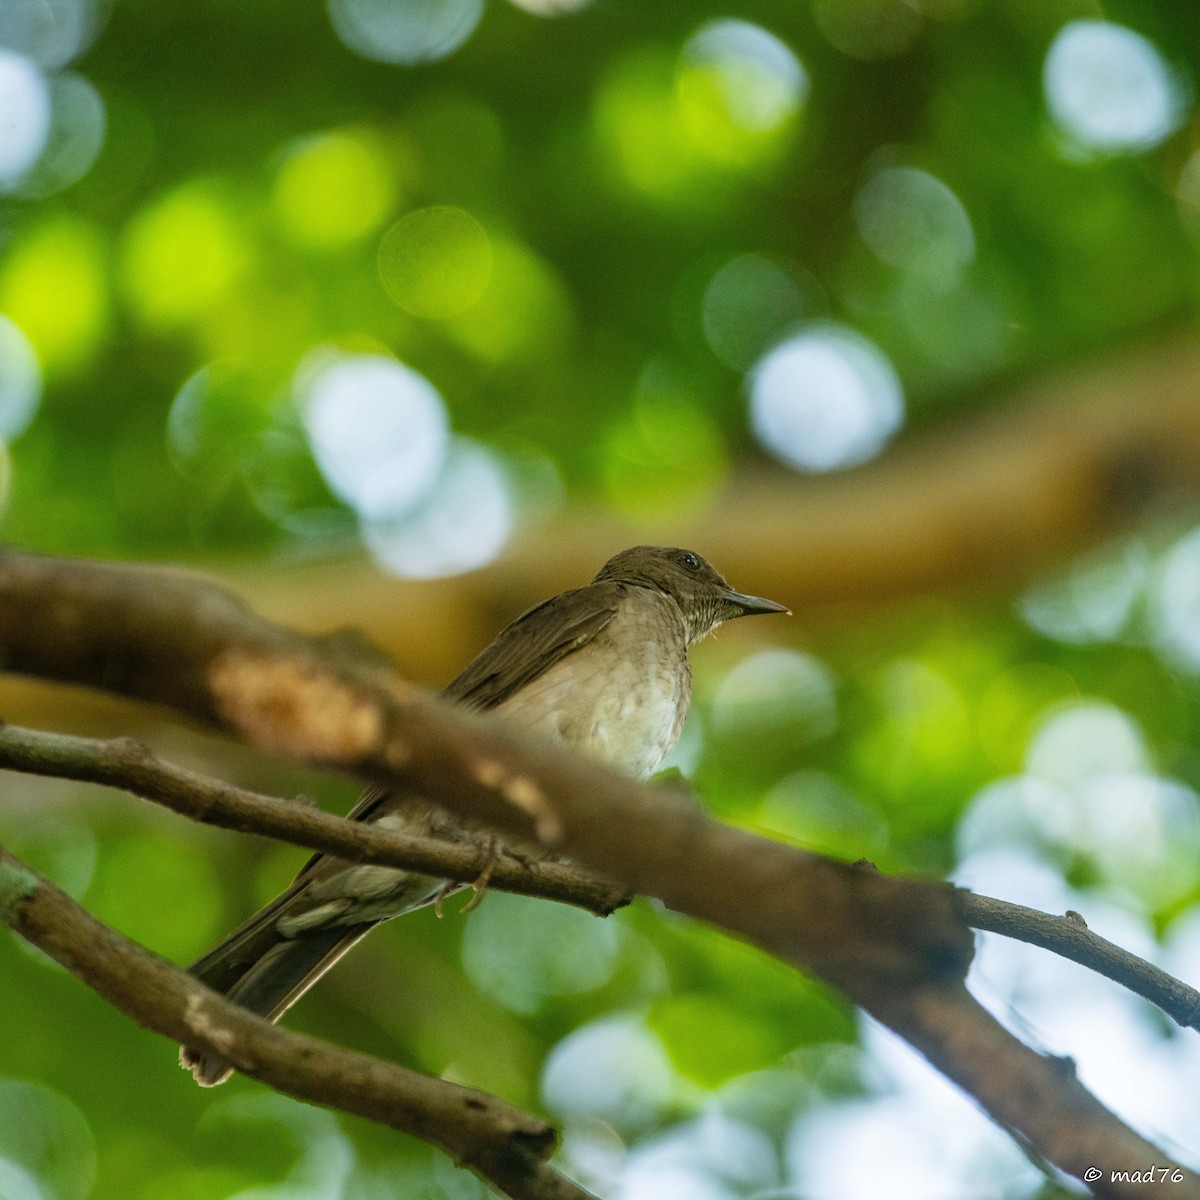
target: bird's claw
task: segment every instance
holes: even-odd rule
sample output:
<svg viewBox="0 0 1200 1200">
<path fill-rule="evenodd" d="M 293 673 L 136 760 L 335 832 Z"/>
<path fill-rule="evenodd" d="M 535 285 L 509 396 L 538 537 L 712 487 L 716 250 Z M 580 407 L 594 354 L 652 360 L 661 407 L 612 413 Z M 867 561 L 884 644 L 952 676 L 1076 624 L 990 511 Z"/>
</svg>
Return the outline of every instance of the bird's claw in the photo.
<svg viewBox="0 0 1200 1200">
<path fill-rule="evenodd" d="M 489 834 L 483 847 L 483 864 L 479 875 L 470 886 L 472 896 L 460 911 L 462 915 L 469 913 L 480 904 L 495 867 L 503 850 L 496 836 Z"/>
<path fill-rule="evenodd" d="M 444 901 L 465 888 L 470 888 L 472 896 L 461 910 L 461 916 L 469 913 L 479 905 L 501 854 L 506 852 L 495 835 L 489 834 L 480 843 L 482 863 L 479 873 L 474 882 L 467 884 L 457 881 L 445 880 L 434 897 L 433 905 L 436 916 L 441 919 L 444 915 Z"/>
<path fill-rule="evenodd" d="M 433 906 L 436 917 L 440 919 L 445 916 L 443 906 L 445 900 L 460 890 L 464 885 L 457 881 L 447 880 L 442 883 L 434 897 Z"/>
</svg>

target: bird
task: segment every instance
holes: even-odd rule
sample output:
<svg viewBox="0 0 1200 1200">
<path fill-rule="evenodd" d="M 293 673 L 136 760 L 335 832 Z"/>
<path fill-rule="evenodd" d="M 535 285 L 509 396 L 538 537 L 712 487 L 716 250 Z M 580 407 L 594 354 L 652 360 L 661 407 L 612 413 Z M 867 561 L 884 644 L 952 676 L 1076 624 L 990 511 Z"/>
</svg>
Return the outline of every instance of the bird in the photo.
<svg viewBox="0 0 1200 1200">
<path fill-rule="evenodd" d="M 611 557 L 588 585 L 561 593 L 533 607 L 507 626 L 443 691 L 443 697 L 469 711 L 488 712 L 535 737 L 548 738 L 644 782 L 657 770 L 677 742 L 690 703 L 691 677 L 688 648 L 728 620 L 756 614 L 790 613 L 783 604 L 736 591 L 699 553 L 675 547 L 635 546 Z M 320 852 L 309 859 L 290 886 L 189 968 L 192 975 L 244 1008 L 275 1021 L 376 924 L 438 900 L 452 884 L 416 872 L 353 862 Z M 367 790 L 347 818 L 405 834 L 463 839 L 475 836 L 438 807 L 378 787 Z M 233 1068 L 220 1056 L 184 1045 L 179 1058 L 202 1086 L 215 1086 L 231 1076 Z"/>
</svg>

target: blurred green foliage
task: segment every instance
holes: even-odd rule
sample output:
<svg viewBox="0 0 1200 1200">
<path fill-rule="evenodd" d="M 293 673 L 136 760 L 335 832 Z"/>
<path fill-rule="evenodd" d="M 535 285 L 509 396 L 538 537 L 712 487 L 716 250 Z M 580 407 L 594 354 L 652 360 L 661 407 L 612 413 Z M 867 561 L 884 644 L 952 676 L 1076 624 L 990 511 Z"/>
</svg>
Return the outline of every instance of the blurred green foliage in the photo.
<svg viewBox="0 0 1200 1200">
<path fill-rule="evenodd" d="M 565 498 L 637 516 L 704 509 L 733 471 L 761 468 L 765 450 L 792 461 L 747 414 L 756 363 L 793 329 L 843 325 L 868 339 L 874 374 L 902 385 L 905 428 L 933 428 L 1042 366 L 1194 321 L 1199 300 L 1200 159 L 1193 156 L 1200 6 L 1137 0 L 1105 5 L 1106 18 L 1146 40 L 1109 45 L 1094 77 L 1056 80 L 1047 64 L 1069 29 L 1093 33 L 1099 6 L 1079 0 L 789 0 L 596 3 L 552 20 L 509 3 L 120 1 L 47 7 L 94 30 L 63 54 L 25 0 L 0 5 L 0 43 L 39 63 L 72 120 L 0 202 L 0 429 L 7 436 L 3 536 L 45 551 L 171 559 L 316 555 L 354 545 L 369 522 L 319 465 L 301 397 L 329 353 L 394 358 L 433 384 L 453 439 L 470 438 L 499 464 L 520 520 Z M 1180 520 L 1103 549 L 1018 600 L 926 601 L 857 627 L 752 652 L 739 632 L 697 651 L 697 699 L 677 759 L 704 799 L 730 822 L 885 869 L 957 878 L 1017 901 L 1072 908 L 1185 976 L 1200 952 L 1199 547 Z M 932 1170 L 957 1194 L 1058 1195 L 1022 1158 L 857 1049 L 865 1035 L 837 999 L 752 950 L 641 902 L 605 922 L 494 894 L 466 920 L 421 913 L 376 934 L 295 1013 L 295 1026 L 543 1108 L 566 1125 L 565 1165 L 608 1195 L 663 1200 L 870 1195 L 811 1154 L 811 1130 L 847 1160 L 877 1133 L 865 1104 L 899 1097 L 931 1124 L 887 1170 L 916 1196 Z M 472 1197 L 483 1190 L 423 1146 L 265 1094 L 241 1079 L 217 1095 L 197 1091 L 173 1067 L 173 1050 L 106 1007 L 50 962 L 0 938 L 0 1197 Z M 286 881 L 301 855 L 189 827 L 89 789 L 7 780 L 0 835 L 109 923 L 186 962 Z M 1098 978 L 1067 986 L 1029 957 L 979 972 L 1005 1017 L 1017 1010 L 1034 1040 L 1077 1058 L 1086 1081 L 1128 1066 L 1108 1102 L 1193 1160 L 1200 1141 L 1197 1053 Z M 470 471 L 458 479 L 458 520 L 408 527 L 402 561 L 471 515 Z M 375 62 L 354 51 L 413 19 L 403 44 L 433 62 Z M 971 1146 L 990 1191 L 936 1156 L 939 1139 Z M 88 161 L 95 93 L 105 122 Z M 38 389 L 21 392 L 31 348 Z M 305 789 L 349 802 L 325 779 Z M 289 795 L 295 780 L 256 780 Z"/>
</svg>

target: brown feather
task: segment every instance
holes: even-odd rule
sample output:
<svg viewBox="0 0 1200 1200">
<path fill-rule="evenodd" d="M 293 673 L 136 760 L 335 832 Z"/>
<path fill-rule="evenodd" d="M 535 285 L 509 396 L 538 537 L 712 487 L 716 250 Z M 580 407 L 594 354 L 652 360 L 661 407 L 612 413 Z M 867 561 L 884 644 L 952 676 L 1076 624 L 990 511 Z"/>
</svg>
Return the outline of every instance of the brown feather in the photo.
<svg viewBox="0 0 1200 1200">
<path fill-rule="evenodd" d="M 627 592 L 627 585 L 617 582 L 604 582 L 558 595 L 529 610 L 509 625 L 445 689 L 442 695 L 471 709 L 482 711 L 496 707 L 561 660 L 589 643 L 611 622 Z"/>
</svg>

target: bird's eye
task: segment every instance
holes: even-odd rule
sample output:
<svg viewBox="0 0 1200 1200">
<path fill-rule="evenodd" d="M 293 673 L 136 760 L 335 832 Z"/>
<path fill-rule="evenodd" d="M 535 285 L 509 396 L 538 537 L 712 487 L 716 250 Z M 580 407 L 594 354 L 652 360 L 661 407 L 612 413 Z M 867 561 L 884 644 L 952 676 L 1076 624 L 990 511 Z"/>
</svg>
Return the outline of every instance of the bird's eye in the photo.
<svg viewBox="0 0 1200 1200">
<path fill-rule="evenodd" d="M 700 561 L 697 555 L 691 552 L 684 552 L 681 556 L 680 561 L 688 568 L 694 570 L 698 570 L 700 566 Z"/>
</svg>

